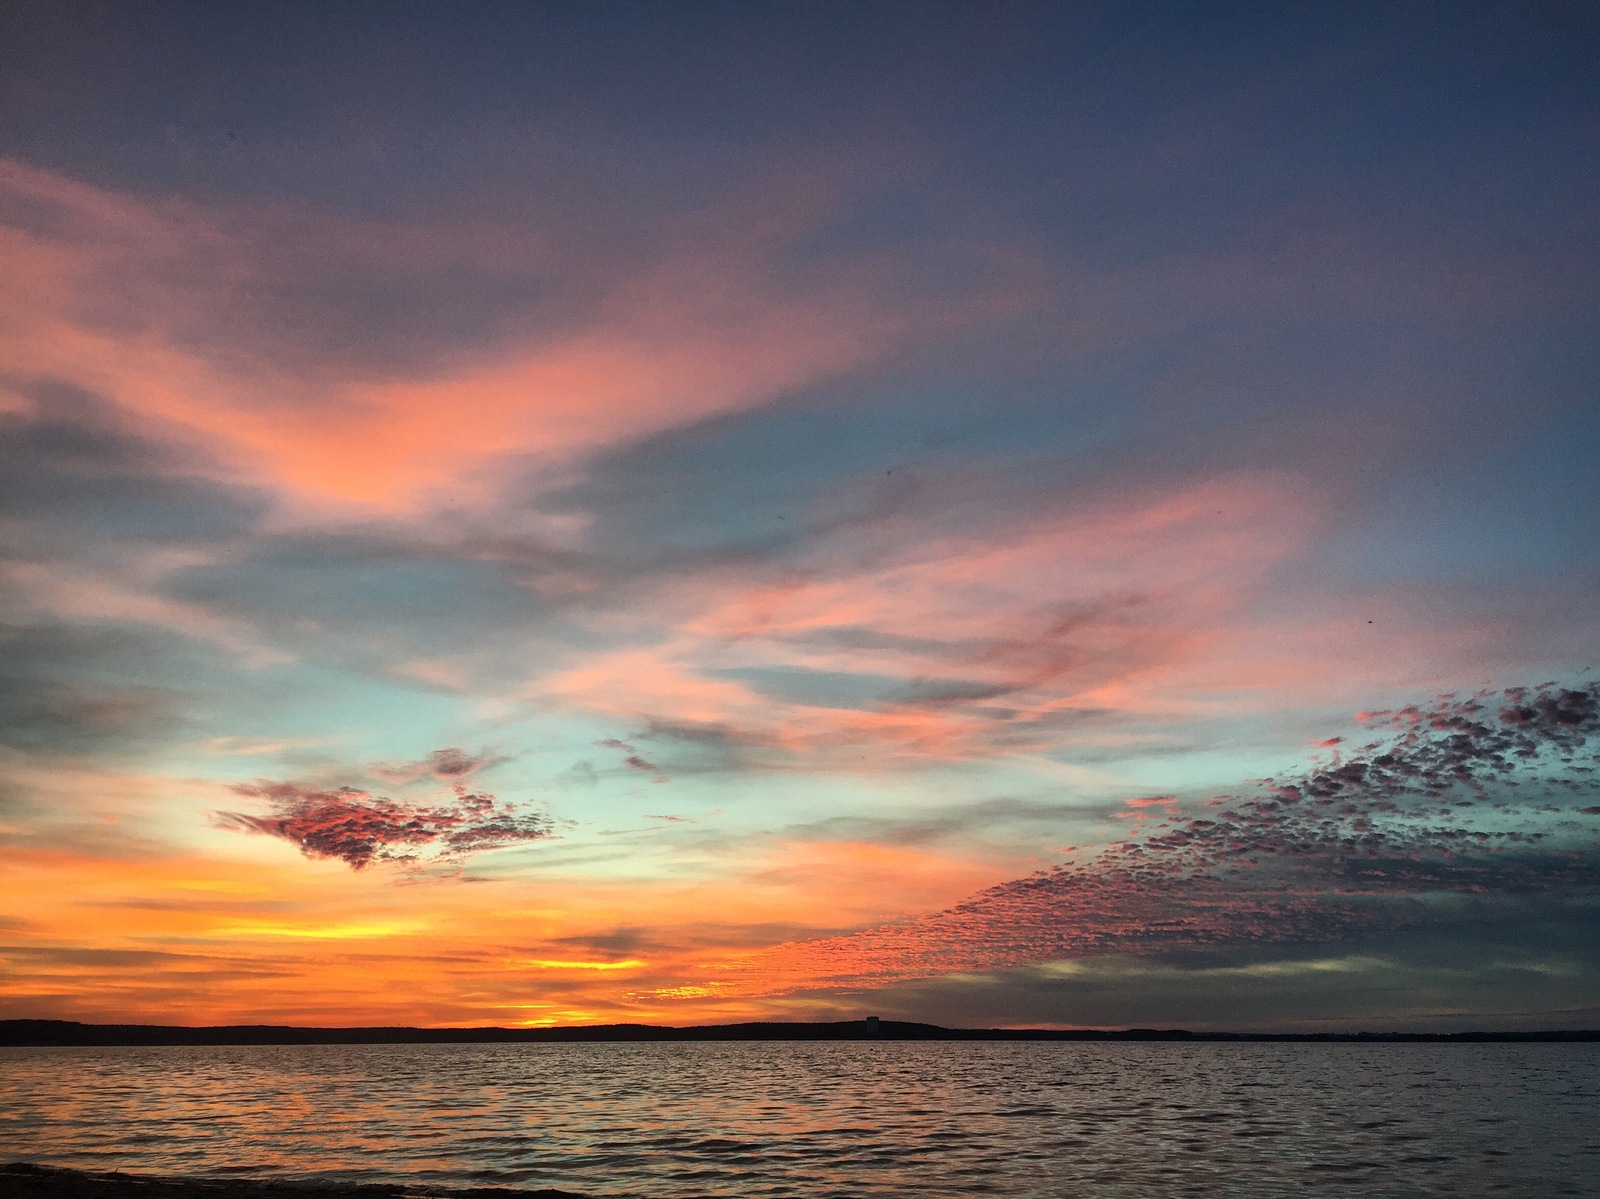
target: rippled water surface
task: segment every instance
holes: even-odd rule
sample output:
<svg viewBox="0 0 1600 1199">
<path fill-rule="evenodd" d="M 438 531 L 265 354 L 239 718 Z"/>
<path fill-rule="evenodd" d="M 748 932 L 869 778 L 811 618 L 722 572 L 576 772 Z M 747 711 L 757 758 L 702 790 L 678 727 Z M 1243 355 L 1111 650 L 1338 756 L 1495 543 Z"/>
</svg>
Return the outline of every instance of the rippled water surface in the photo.
<svg viewBox="0 0 1600 1199">
<path fill-rule="evenodd" d="M 881 1042 L 0 1049 L 0 1141 L 5 1159 L 155 1173 L 308 1176 L 453 1185 L 552 1186 L 598 1195 L 854 1196 L 1457 1195 L 1600 1195 L 1600 1045 L 938 1043 Z"/>
</svg>

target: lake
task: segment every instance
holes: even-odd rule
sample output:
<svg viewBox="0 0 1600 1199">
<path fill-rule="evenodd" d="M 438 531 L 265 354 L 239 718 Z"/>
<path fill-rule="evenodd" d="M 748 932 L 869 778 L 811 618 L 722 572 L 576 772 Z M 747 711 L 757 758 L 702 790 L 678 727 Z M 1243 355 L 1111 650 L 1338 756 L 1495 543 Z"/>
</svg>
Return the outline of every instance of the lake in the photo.
<svg viewBox="0 0 1600 1199">
<path fill-rule="evenodd" d="M 0 1048 L 0 1158 L 98 1170 L 570 1189 L 598 1196 L 1290 1196 L 1600 1195 L 1600 1044 L 1037 1043 L 851 1042 Z"/>
</svg>

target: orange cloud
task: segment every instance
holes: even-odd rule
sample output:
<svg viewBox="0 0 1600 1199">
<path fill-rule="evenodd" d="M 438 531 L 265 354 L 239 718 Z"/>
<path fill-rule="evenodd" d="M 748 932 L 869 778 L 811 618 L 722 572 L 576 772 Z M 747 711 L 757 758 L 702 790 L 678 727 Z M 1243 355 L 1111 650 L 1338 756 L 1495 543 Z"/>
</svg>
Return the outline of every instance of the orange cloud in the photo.
<svg viewBox="0 0 1600 1199">
<path fill-rule="evenodd" d="M 234 470 L 269 482 L 303 503 L 405 508 L 426 497 L 470 498 L 495 459 L 514 454 L 555 471 L 586 451 L 775 398 L 843 370 L 879 359 L 972 311 L 931 301 L 888 305 L 875 298 L 892 280 L 863 271 L 841 271 L 809 283 L 783 282 L 772 262 L 819 217 L 813 207 L 774 205 L 768 214 L 705 221 L 695 245 L 661 244 L 584 301 L 578 325 L 541 328 L 530 314 L 502 313 L 479 334 L 439 345 L 425 361 L 372 362 L 313 327 L 315 296 L 331 266 L 312 251 L 318 246 L 359 284 L 419 289 L 415 304 L 456 270 L 526 276 L 528 290 L 550 289 L 566 268 L 532 232 L 371 225 L 313 212 L 215 207 L 101 191 L 16 162 L 0 161 L 0 196 L 45 218 L 0 226 L 0 251 L 9 265 L 0 353 L 15 376 L 67 380 L 205 442 Z M 357 344 L 369 298 L 338 313 Z"/>
<path fill-rule="evenodd" d="M 992 876 L 993 866 L 921 850 L 847 842 L 777 842 L 723 850 L 689 878 L 681 862 L 669 876 L 614 878 L 564 871 L 558 861 L 538 876 L 500 877 L 471 886 L 443 879 L 402 886 L 375 871 L 353 874 L 338 864 L 274 852 L 269 842 L 241 842 L 235 854 L 127 839 L 131 834 L 107 832 L 103 849 L 50 847 L 32 842 L 12 847 L 0 886 L 0 910 L 7 912 L 0 975 L 0 1013 L 181 1023 L 280 1021 L 311 1023 L 541 1024 L 661 1018 L 656 990 L 696 985 L 705 961 L 730 960 L 770 942 L 773 928 L 800 931 L 860 927 L 948 903 Z M 696 1021 L 770 1016 L 770 1005 L 708 993 L 684 1018 Z M 638 945 L 612 931 L 637 928 Z"/>
</svg>

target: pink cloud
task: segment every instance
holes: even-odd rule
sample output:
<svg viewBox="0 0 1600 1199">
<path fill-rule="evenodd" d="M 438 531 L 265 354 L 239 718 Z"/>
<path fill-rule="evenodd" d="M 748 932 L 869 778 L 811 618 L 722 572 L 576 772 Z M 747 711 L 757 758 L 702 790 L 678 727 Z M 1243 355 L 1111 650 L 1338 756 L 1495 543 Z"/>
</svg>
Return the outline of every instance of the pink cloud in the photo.
<svg viewBox="0 0 1600 1199">
<path fill-rule="evenodd" d="M 0 197 L 41 216 L 0 226 L 10 282 L 0 353 L 14 374 L 67 380 L 210 444 L 229 469 L 272 484 L 303 504 L 408 509 L 449 484 L 456 503 L 482 485 L 484 468 L 511 454 L 558 473 L 588 451 L 717 414 L 758 405 L 827 377 L 877 361 L 994 308 L 983 295 L 910 300 L 895 287 L 895 267 L 878 261 L 804 280 L 779 269 L 787 248 L 826 218 L 832 200 L 786 204 L 794 180 L 759 179 L 756 196 L 732 196 L 685 235 L 666 232 L 623 264 L 591 250 L 577 260 L 525 223 L 383 224 L 310 210 L 190 202 L 102 191 L 16 162 L 0 161 Z M 511 280 L 529 297 L 454 337 L 428 328 L 407 339 L 360 324 L 371 303 L 328 304 L 324 291 L 366 286 L 418 307 L 429 293 L 493 292 Z M 549 292 L 571 291 L 561 324 L 544 317 Z"/>
<path fill-rule="evenodd" d="M 451 860 L 517 843 L 545 839 L 553 835 L 552 820 L 540 813 L 519 813 L 515 805 L 499 803 L 492 794 L 470 792 L 457 784 L 453 801 L 435 807 L 401 802 L 351 787 L 326 790 L 289 782 L 264 781 L 232 788 L 239 796 L 266 801 L 272 814 L 265 816 L 229 811 L 216 813 L 217 826 L 281 838 L 297 846 L 306 857 L 339 859 L 358 871 L 375 861 L 414 862 L 430 850 L 432 860 Z M 441 751 L 447 767 L 456 765 L 455 751 Z"/>
<path fill-rule="evenodd" d="M 1167 810 L 1162 820 L 1051 869 L 989 887 L 941 911 L 838 937 L 791 943 L 742 958 L 705 963 L 703 969 L 727 994 L 774 995 L 819 988 L 872 985 L 958 972 L 1005 969 L 1114 953 L 1146 953 L 1250 942 L 1323 942 L 1427 920 L 1436 909 L 1417 901 L 1427 895 L 1585 896 L 1600 888 L 1600 841 L 1572 818 L 1600 809 L 1518 797 L 1523 787 L 1583 798 L 1594 793 L 1600 754 L 1600 684 L 1569 688 L 1549 684 L 1460 699 L 1452 697 L 1376 715 L 1392 732 L 1329 762 L 1227 797 L 1195 813 Z"/>
<path fill-rule="evenodd" d="M 1171 711 L 1185 701 L 1158 681 L 1175 667 L 1207 653 L 1211 644 L 1282 560 L 1299 550 L 1316 519 L 1311 500 L 1286 476 L 1233 476 L 1138 494 L 1121 493 L 1061 504 L 1020 522 L 1010 510 L 961 532 L 927 537 L 898 515 L 821 539 L 808 558 L 764 579 L 761 566 L 731 567 L 667 579 L 628 615 L 652 641 L 602 652 L 530 686 L 524 696 L 605 714 L 639 728 L 712 727 L 750 747 L 805 757 L 817 765 L 848 759 L 860 766 L 860 749 L 876 750 L 873 760 L 970 758 L 1042 750 L 1056 744 L 1083 711 L 1139 705 Z M 873 680 L 878 693 L 843 703 L 776 693 L 762 685 L 762 671 Z"/>
</svg>

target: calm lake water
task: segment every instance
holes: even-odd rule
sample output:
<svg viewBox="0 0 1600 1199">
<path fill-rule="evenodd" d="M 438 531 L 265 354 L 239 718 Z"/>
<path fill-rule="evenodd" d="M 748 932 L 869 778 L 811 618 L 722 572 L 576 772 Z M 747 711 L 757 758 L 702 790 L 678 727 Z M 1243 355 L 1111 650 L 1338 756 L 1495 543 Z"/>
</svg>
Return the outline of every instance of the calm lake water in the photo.
<svg viewBox="0 0 1600 1199">
<path fill-rule="evenodd" d="M 1600 1045 L 1050 1044 L 878 1042 L 20 1049 L 0 1049 L 0 1158 L 104 1170 L 561 1188 L 602 1196 L 1259 1196 L 1315 1194 L 1365 1196 L 1600 1195 Z"/>
</svg>

